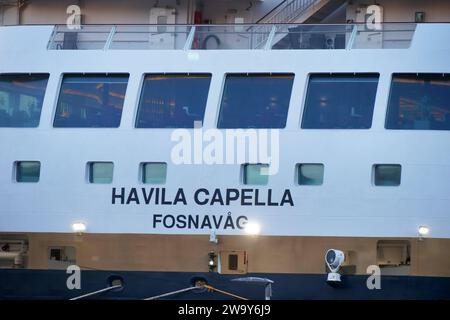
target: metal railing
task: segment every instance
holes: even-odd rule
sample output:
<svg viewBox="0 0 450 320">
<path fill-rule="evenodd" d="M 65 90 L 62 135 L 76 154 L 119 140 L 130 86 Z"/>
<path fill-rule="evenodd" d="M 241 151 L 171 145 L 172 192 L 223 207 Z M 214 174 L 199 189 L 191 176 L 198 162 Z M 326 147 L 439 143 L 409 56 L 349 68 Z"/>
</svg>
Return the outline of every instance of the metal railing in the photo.
<svg viewBox="0 0 450 320">
<path fill-rule="evenodd" d="M 297 17 L 298 17 L 305 12 L 312 6 L 321 0 L 292 0 L 287 2 L 284 6 L 281 6 L 275 10 L 262 21 L 261 22 L 269 24 L 280 24 L 289 23 L 293 21 Z M 258 39 L 257 47 L 262 47 L 268 39 L 270 37 L 266 34 L 261 34 Z M 252 27 L 256 30 L 264 27 L 261 26 Z"/>
<path fill-rule="evenodd" d="M 274 24 L 289 23 L 299 16 L 315 4 L 322 0 L 291 0 L 282 7 L 275 11 L 269 16 L 261 22 L 265 23 Z"/>
<path fill-rule="evenodd" d="M 415 32 L 416 24 L 410 23 L 384 23 L 375 27 L 364 24 L 336 24 L 332 25 L 322 24 L 269 24 L 247 25 L 243 24 L 229 25 L 84 25 L 77 29 L 73 30 L 61 25 L 55 26 L 48 44 L 48 50 L 258 50 L 309 49 L 372 49 L 395 48 L 408 48 Z"/>
<path fill-rule="evenodd" d="M 272 9 L 259 19 L 255 21 L 256 24 L 260 23 L 264 23 L 268 18 L 273 16 L 275 12 L 278 12 L 278 10 L 288 3 L 289 0 L 285 0 L 283 1 L 282 1 Z"/>
</svg>

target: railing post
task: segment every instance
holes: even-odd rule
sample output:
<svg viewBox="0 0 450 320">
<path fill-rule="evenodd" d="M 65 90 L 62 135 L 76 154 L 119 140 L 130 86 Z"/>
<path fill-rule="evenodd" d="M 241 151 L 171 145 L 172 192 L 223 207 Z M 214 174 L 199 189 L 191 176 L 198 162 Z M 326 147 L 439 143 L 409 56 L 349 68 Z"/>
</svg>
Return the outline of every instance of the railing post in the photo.
<svg viewBox="0 0 450 320">
<path fill-rule="evenodd" d="M 357 25 L 356 23 L 353 27 L 353 29 L 348 42 L 347 45 L 346 49 L 348 50 L 352 49 L 353 45 L 357 35 Z"/>
<path fill-rule="evenodd" d="M 272 43 L 276 32 L 276 25 L 273 25 L 267 40 L 265 46 L 264 45 L 264 50 L 271 50 Z"/>
<path fill-rule="evenodd" d="M 193 43 L 196 30 L 196 26 L 192 26 L 187 38 L 185 44 L 183 48 L 183 50 L 190 50 L 192 47 L 192 43 Z"/>
<path fill-rule="evenodd" d="M 47 46 L 47 50 L 49 50 L 53 48 L 54 41 L 55 35 L 56 37 L 58 27 L 59 26 L 55 25 L 52 32 L 50 39 L 50 40 Z"/>
<path fill-rule="evenodd" d="M 112 26 L 111 30 L 105 43 L 103 51 L 104 50 L 108 50 L 110 47 L 116 30 L 116 26 L 114 26 L 116 25 Z"/>
</svg>

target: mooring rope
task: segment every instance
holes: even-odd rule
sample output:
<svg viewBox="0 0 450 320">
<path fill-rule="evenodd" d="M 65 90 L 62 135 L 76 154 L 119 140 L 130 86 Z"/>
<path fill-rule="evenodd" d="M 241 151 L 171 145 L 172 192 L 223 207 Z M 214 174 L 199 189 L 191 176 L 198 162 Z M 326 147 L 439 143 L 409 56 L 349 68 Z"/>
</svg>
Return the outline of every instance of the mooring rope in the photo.
<svg viewBox="0 0 450 320">
<path fill-rule="evenodd" d="M 69 299 L 70 300 L 78 300 L 87 297 L 95 295 L 103 292 L 110 291 L 110 290 L 122 287 L 122 285 L 117 285 L 109 287 L 99 290 L 89 293 L 79 296 Z"/>
<path fill-rule="evenodd" d="M 175 291 L 170 292 L 163 294 L 151 297 L 143 299 L 144 300 L 153 300 L 168 296 L 174 295 L 180 293 L 189 291 L 194 289 L 198 289 L 202 287 L 193 286 L 195 287 L 190 287 Z"/>
<path fill-rule="evenodd" d="M 207 288 L 207 289 L 221 293 L 225 295 L 226 295 L 242 300 L 248 300 L 248 299 L 241 296 L 240 296 L 227 292 L 205 284 L 203 287 Z"/>
<path fill-rule="evenodd" d="M 249 299 L 234 294 L 226 291 L 221 290 L 206 284 L 202 284 L 197 286 L 185 288 L 180 290 L 174 291 L 159 295 L 151 297 L 142 300 L 153 300 L 181 293 L 197 289 L 205 288 L 211 291 L 215 291 L 219 293 L 233 297 L 242 300 L 247 300 Z"/>
<path fill-rule="evenodd" d="M 155 296 L 149 297 L 142 300 L 154 300 L 165 297 L 178 294 L 196 289 L 204 288 L 210 291 L 214 291 L 240 300 L 249 300 L 241 296 L 236 295 L 232 293 L 218 289 L 212 286 L 205 284 L 201 284 L 203 285 L 194 286 L 162 294 Z M 122 287 L 122 285 L 117 285 L 109 287 L 103 289 L 92 292 L 79 296 L 69 299 L 70 300 L 77 300 L 91 296 L 118 288 Z"/>
</svg>

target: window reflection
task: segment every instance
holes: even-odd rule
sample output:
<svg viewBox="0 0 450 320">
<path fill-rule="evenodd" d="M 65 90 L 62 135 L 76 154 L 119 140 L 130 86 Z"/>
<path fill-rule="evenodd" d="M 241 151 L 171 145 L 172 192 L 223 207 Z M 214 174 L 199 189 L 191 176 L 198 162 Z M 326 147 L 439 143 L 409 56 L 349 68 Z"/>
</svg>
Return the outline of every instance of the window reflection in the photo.
<svg viewBox="0 0 450 320">
<path fill-rule="evenodd" d="M 285 128 L 294 77 L 294 74 L 232 74 L 227 76 L 221 104 L 220 114 L 218 124 L 218 128 Z"/>
<path fill-rule="evenodd" d="M 37 127 L 39 123 L 44 96 L 49 76 L 48 74 L 42 75 L 21 75 L 16 74 L 12 75 L 0 75 L 0 127 Z"/>
<path fill-rule="evenodd" d="M 203 121 L 211 79 L 211 74 L 152 74 L 145 76 L 143 90 L 141 96 L 136 123 L 136 128 L 193 128 L 196 121 L 201 122 Z"/>
<path fill-rule="evenodd" d="M 16 163 L 16 181 L 19 182 L 30 182 L 35 183 L 39 181 L 40 175 L 40 162 L 36 161 L 21 161 Z"/>
<path fill-rule="evenodd" d="M 391 129 L 440 130 L 450 130 L 450 75 L 434 74 L 398 74 L 393 77 L 390 96 L 389 100 L 388 113 L 386 124 L 386 128 Z"/>
<path fill-rule="evenodd" d="M 324 171 L 324 165 L 322 164 L 299 164 L 298 167 L 298 184 L 301 185 L 322 185 L 323 183 Z"/>
<path fill-rule="evenodd" d="M 399 186 L 401 181 L 401 166 L 396 164 L 391 165 L 387 164 L 383 165 L 374 165 L 374 182 L 375 186 Z"/>
<path fill-rule="evenodd" d="M 266 185 L 268 184 L 269 174 L 268 175 L 269 165 L 267 164 L 246 164 L 243 166 L 244 170 L 244 175 L 243 180 L 244 184 L 249 185 Z"/>
<path fill-rule="evenodd" d="M 119 127 L 125 95 L 128 79 L 128 75 L 120 74 L 114 75 L 65 75 L 63 81 L 60 92 L 54 124 L 54 127 Z"/>
<path fill-rule="evenodd" d="M 89 181 L 90 183 L 101 184 L 108 184 L 112 183 L 113 178 L 113 174 L 114 164 L 111 162 L 92 162 L 88 164 L 89 166 Z"/>
<path fill-rule="evenodd" d="M 376 93 L 377 89 L 379 74 L 339 74 L 329 75 L 317 74 L 310 76 L 302 124 L 302 128 L 311 129 L 367 129 L 371 127 Z"/>
<path fill-rule="evenodd" d="M 142 169 L 143 169 L 142 181 L 146 184 L 163 184 L 166 182 L 167 170 L 167 163 L 162 163 L 154 162 L 152 163 L 143 163 Z"/>
</svg>

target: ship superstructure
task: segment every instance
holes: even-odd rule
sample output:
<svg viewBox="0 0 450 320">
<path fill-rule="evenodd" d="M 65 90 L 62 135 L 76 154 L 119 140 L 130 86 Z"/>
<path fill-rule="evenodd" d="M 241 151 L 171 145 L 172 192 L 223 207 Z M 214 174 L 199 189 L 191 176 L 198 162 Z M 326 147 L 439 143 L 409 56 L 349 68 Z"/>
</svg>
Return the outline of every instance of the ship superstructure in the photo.
<svg viewBox="0 0 450 320">
<path fill-rule="evenodd" d="M 162 293 L 162 287 L 175 290 L 198 283 L 207 283 L 239 292 L 250 298 L 263 298 L 261 288 L 235 279 L 252 276 L 273 281 L 275 299 L 353 298 L 449 298 L 450 195 L 450 65 L 448 61 L 450 29 L 449 23 L 393 23 L 377 21 L 305 24 L 290 15 L 282 4 L 265 18 L 270 23 L 208 24 L 103 24 L 12 26 L 0 27 L 0 122 L 1 146 L 0 169 L 0 275 L 6 280 L 0 284 L 0 295 L 5 298 L 38 297 L 72 297 L 120 282 L 124 287 L 102 293 L 104 298 L 141 298 Z M 312 1 L 307 8 L 304 0 L 303 14 L 310 10 L 309 20 L 326 11 L 328 20 L 350 17 L 351 5 L 344 2 Z M 329 285 L 324 255 L 334 248 L 345 255 L 341 281 L 349 290 Z M 70 266 L 79 266 L 86 280 L 81 289 L 67 288 L 65 269 Z M 373 268 L 381 270 L 383 289 L 369 289 L 365 283 Z M 188 290 L 175 298 L 220 298 Z M 20 285 L 24 281 L 40 284 L 32 288 Z M 276 21 L 283 13 L 290 23 Z M 139 286 L 143 282 L 153 283 L 153 287 Z M 376 6 L 374 15 L 384 11 Z"/>
</svg>

